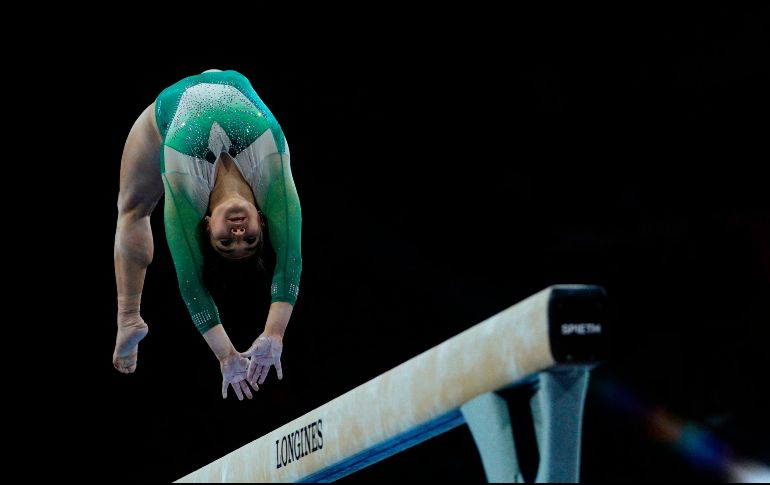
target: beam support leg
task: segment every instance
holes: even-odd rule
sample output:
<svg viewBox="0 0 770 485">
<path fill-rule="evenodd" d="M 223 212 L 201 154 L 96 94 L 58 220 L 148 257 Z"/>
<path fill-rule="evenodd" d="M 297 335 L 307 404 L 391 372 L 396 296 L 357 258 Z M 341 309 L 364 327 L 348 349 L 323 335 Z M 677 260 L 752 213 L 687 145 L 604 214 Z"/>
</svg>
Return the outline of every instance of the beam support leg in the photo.
<svg viewBox="0 0 770 485">
<path fill-rule="evenodd" d="M 579 481 L 582 420 L 590 370 L 590 366 L 570 366 L 539 373 L 535 393 L 530 400 L 531 416 L 540 458 L 535 482 L 549 482 L 574 483 Z M 515 431 L 512 426 L 508 402 L 496 392 L 490 392 L 481 395 L 464 404 L 460 409 L 478 448 L 488 481 L 499 483 L 523 483 L 524 480 L 516 451 Z"/>
</svg>

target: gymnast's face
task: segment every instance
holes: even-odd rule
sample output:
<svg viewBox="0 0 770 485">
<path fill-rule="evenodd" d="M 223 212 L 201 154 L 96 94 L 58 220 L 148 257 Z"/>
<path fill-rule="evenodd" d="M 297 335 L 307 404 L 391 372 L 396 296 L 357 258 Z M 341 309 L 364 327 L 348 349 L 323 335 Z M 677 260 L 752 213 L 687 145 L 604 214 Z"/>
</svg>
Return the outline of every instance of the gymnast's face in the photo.
<svg viewBox="0 0 770 485">
<path fill-rule="evenodd" d="M 260 217 L 259 213 L 254 205 L 241 199 L 233 198 L 218 205 L 212 212 L 211 216 L 206 216 L 207 228 L 211 243 L 215 250 L 223 256 L 229 259 L 240 259 L 248 257 L 255 253 L 261 230 Z"/>
</svg>

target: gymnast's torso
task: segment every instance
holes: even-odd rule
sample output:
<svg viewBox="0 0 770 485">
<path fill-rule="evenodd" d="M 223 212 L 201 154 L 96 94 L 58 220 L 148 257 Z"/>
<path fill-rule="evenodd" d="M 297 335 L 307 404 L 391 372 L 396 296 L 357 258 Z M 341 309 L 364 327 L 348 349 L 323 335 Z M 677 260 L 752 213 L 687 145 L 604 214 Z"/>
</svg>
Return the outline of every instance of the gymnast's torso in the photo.
<svg viewBox="0 0 770 485">
<path fill-rule="evenodd" d="M 296 303 L 301 267 L 301 211 L 298 196 L 291 172 L 289 149 L 280 126 L 275 118 L 256 93 L 247 78 L 235 71 L 208 71 L 181 80 L 161 92 L 155 102 L 155 118 L 162 140 L 160 159 L 160 170 L 165 192 L 165 227 L 184 300 L 197 327 L 202 332 L 219 323 L 218 311 L 202 282 L 202 259 L 197 229 L 208 208 L 209 197 L 214 184 L 221 153 L 228 153 L 253 191 L 256 204 L 266 218 L 271 242 L 276 254 L 276 264 L 271 287 L 271 300 Z"/>
<path fill-rule="evenodd" d="M 270 174 L 260 173 L 264 160 L 271 154 L 284 154 L 289 156 L 289 151 L 280 126 L 272 114 L 257 95 L 246 78 L 235 71 L 213 71 L 185 78 L 166 89 L 157 97 L 155 104 L 155 117 L 163 142 L 161 154 L 161 173 L 187 173 L 193 175 L 196 207 L 204 211 L 208 204 L 208 195 L 213 187 L 217 158 L 221 152 L 227 152 L 235 159 L 236 164 L 257 198 L 257 204 L 262 208 L 266 200 L 258 200 L 265 195 L 264 185 Z"/>
</svg>

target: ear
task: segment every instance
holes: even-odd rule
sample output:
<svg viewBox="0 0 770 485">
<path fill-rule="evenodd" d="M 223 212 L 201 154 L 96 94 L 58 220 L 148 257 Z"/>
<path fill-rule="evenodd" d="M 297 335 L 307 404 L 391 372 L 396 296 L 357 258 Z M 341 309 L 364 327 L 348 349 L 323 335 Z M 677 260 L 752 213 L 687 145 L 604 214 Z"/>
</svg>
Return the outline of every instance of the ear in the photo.
<svg viewBox="0 0 770 485">
<path fill-rule="evenodd" d="M 206 216 L 205 215 L 204 220 L 206 224 L 206 231 L 209 232 L 210 232 L 210 216 Z"/>
</svg>

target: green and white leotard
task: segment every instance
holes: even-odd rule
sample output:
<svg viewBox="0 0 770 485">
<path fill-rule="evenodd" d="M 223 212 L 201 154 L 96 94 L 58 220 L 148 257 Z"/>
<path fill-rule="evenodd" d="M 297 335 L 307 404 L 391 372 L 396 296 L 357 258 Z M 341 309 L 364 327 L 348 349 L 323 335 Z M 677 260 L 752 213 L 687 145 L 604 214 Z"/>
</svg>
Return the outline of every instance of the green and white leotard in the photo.
<svg viewBox="0 0 770 485">
<path fill-rule="evenodd" d="M 215 71 L 188 77 L 165 89 L 156 100 L 155 115 L 163 141 L 161 152 L 161 172 L 165 190 L 165 228 L 183 299 L 198 330 L 203 333 L 220 323 L 218 311 L 210 294 L 203 284 L 203 264 L 201 246 L 198 227 L 207 210 L 220 153 L 228 152 L 253 191 L 257 204 L 267 220 L 271 242 L 276 254 L 276 264 L 271 287 L 271 301 L 296 302 L 302 265 L 300 240 L 301 234 L 301 208 L 296 188 L 291 174 L 289 149 L 280 126 L 244 76 L 234 71 Z"/>
</svg>

